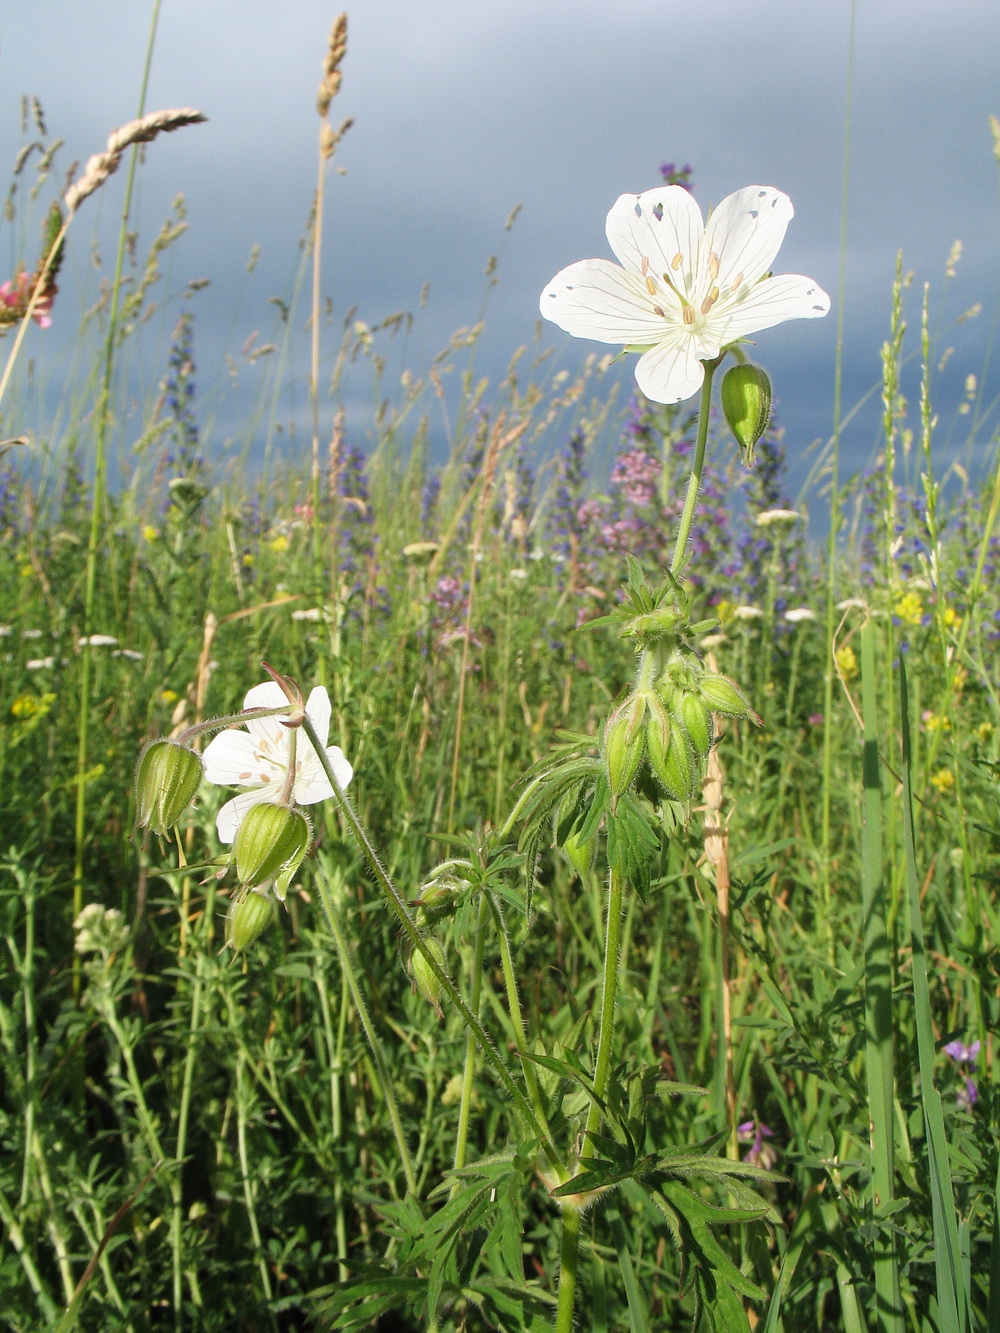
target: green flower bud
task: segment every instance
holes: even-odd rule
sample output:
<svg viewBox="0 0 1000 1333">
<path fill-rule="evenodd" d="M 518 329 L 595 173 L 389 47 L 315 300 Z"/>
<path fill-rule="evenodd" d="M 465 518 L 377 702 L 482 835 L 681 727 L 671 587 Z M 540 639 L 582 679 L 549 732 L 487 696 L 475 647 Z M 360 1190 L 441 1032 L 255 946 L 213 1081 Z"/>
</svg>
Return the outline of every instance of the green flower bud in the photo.
<svg viewBox="0 0 1000 1333">
<path fill-rule="evenodd" d="M 701 765 L 696 759 L 693 746 L 685 730 L 673 717 L 670 721 L 668 742 L 664 750 L 656 752 L 656 763 L 653 762 L 654 753 L 651 747 L 650 760 L 654 774 L 670 798 L 683 802 L 689 801 L 697 791 Z"/>
<path fill-rule="evenodd" d="M 772 399 L 770 381 L 763 369 L 750 363 L 731 367 L 724 376 L 721 389 L 721 400 L 724 414 L 731 431 L 741 447 L 744 465 L 752 466 L 755 446 L 768 424 Z"/>
<path fill-rule="evenodd" d="M 149 829 L 161 836 L 165 835 L 176 823 L 194 797 L 202 779 L 202 760 L 196 752 L 173 740 L 161 739 L 150 742 L 142 751 L 136 771 L 136 827 Z"/>
<path fill-rule="evenodd" d="M 686 692 L 680 697 L 677 713 L 691 740 L 696 755 L 702 760 L 706 760 L 714 739 L 714 729 L 710 710 L 698 694 Z"/>
<path fill-rule="evenodd" d="M 439 1017 L 443 1016 L 440 1001 L 443 990 L 441 983 L 428 960 L 422 952 L 415 948 L 409 958 L 408 972 L 417 991 L 433 1006 Z M 425 935 L 422 939 L 442 971 L 445 967 L 445 952 L 442 943 L 435 936 Z"/>
<path fill-rule="evenodd" d="M 311 829 L 307 817 L 298 809 L 265 801 L 251 807 L 244 816 L 236 833 L 231 860 L 235 862 L 238 879 L 242 888 L 258 887 L 279 876 L 285 888 L 303 860 L 311 839 Z"/>
<path fill-rule="evenodd" d="M 645 746 L 645 733 L 641 725 L 646 712 L 646 702 L 642 695 L 633 695 L 612 715 L 607 724 L 604 737 L 604 753 L 607 775 L 612 797 L 616 798 L 625 792 L 634 780 L 644 756 Z"/>
<path fill-rule="evenodd" d="M 238 952 L 244 952 L 274 920 L 275 912 L 274 902 L 268 892 L 252 889 L 243 896 L 233 900 L 227 919 L 226 944 Z"/>
<path fill-rule="evenodd" d="M 746 717 L 761 726 L 762 721 L 749 704 L 739 687 L 731 679 L 718 673 L 706 672 L 703 676 L 699 685 L 699 692 L 706 705 L 711 711 L 739 718 Z"/>
<path fill-rule="evenodd" d="M 646 745 L 648 762 L 655 776 L 665 788 L 667 784 L 665 776 L 671 729 L 670 720 L 665 708 L 658 699 L 650 707 L 646 727 Z"/>
</svg>

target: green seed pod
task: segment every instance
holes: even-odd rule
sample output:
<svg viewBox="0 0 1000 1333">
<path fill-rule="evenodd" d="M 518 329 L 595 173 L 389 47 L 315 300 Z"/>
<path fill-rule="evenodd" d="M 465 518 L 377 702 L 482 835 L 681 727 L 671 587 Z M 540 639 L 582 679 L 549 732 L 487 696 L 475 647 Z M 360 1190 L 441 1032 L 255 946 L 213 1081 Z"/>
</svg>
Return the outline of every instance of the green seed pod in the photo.
<svg viewBox="0 0 1000 1333">
<path fill-rule="evenodd" d="M 755 445 L 766 428 L 770 417 L 772 395 L 769 378 L 761 367 L 750 364 L 732 366 L 724 376 L 721 389 L 721 402 L 727 422 L 742 451 L 744 465 L 750 467 L 753 462 Z"/>
<path fill-rule="evenodd" d="M 703 701 L 712 712 L 740 718 L 745 717 L 761 726 L 761 720 L 751 707 L 738 686 L 730 678 L 717 673 L 705 672 L 699 685 L 699 692 Z"/>
<path fill-rule="evenodd" d="M 409 958 L 408 972 L 416 989 L 434 1008 L 439 1018 L 443 1016 L 440 1002 L 443 988 L 429 961 L 422 952 L 415 948 Z M 442 970 L 445 968 L 445 950 L 437 936 L 423 935 L 423 941 Z"/>
<path fill-rule="evenodd" d="M 170 739 L 160 739 L 149 743 L 141 753 L 136 773 L 136 827 L 149 829 L 163 837 L 176 823 L 194 797 L 202 779 L 202 762 L 200 756 L 189 748 Z"/>
<path fill-rule="evenodd" d="M 274 920 L 275 912 L 274 902 L 269 893 L 252 889 L 243 896 L 233 900 L 227 919 L 226 944 L 237 952 L 244 952 Z"/>
<path fill-rule="evenodd" d="M 245 815 L 237 830 L 232 854 L 241 888 L 258 887 L 277 877 L 281 877 L 285 888 L 304 857 L 309 845 L 311 834 L 309 821 L 300 810 L 275 803 L 266 802 L 252 806 Z"/>
<path fill-rule="evenodd" d="M 706 760 L 714 739 L 714 729 L 710 710 L 698 694 L 685 691 L 679 702 L 678 715 L 690 738 L 696 754 L 702 760 Z"/>
<path fill-rule="evenodd" d="M 625 792 L 635 779 L 645 751 L 645 732 L 641 725 L 646 709 L 646 702 L 642 696 L 634 695 L 610 717 L 606 727 L 603 748 L 607 775 L 612 797 L 616 798 Z"/>
</svg>

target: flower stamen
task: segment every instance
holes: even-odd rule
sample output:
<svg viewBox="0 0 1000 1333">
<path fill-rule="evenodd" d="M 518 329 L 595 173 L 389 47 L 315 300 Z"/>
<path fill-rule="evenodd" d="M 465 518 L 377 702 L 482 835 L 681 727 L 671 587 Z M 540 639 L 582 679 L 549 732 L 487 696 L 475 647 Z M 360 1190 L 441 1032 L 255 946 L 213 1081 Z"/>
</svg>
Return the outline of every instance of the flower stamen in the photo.
<svg viewBox="0 0 1000 1333">
<path fill-rule="evenodd" d="M 718 253 L 712 252 L 709 259 L 709 269 L 711 277 L 713 281 L 718 277 L 720 265 Z"/>
<path fill-rule="evenodd" d="M 715 303 L 719 298 L 719 288 L 714 285 L 708 296 L 703 301 L 700 308 L 702 314 L 708 314 Z"/>
<path fill-rule="evenodd" d="M 683 261 L 683 257 L 682 252 L 677 252 L 671 261 L 670 266 L 673 271 L 678 271 Z"/>
</svg>

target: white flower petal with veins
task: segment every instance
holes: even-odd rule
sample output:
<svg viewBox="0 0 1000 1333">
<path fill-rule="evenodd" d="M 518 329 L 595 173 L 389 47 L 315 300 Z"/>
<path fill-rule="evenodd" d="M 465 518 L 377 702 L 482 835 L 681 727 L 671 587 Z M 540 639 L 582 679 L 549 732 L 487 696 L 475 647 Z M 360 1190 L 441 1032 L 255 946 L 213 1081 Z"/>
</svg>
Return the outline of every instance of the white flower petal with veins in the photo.
<svg viewBox="0 0 1000 1333">
<path fill-rule="evenodd" d="M 222 842 L 231 843 L 246 812 L 255 804 L 279 799 L 285 786 L 291 757 L 293 729 L 286 727 L 280 715 L 262 718 L 247 718 L 244 731 L 230 729 L 219 734 L 208 745 L 203 755 L 205 779 L 214 784 L 249 788 L 226 803 L 217 816 L 217 832 Z M 295 728 L 295 772 L 290 799 L 297 805 L 313 804 L 333 796 L 333 788 L 304 731 Z M 338 746 L 327 746 L 332 709 L 326 688 L 315 687 L 306 702 L 306 712 L 327 755 L 340 788 L 347 788 L 354 771 Z M 281 707 L 289 702 L 276 682 L 268 681 L 249 690 L 244 701 L 244 709 Z"/>
<path fill-rule="evenodd" d="M 561 271 L 545 288 L 540 299 L 540 312 L 572 335 L 620 345 L 641 353 L 635 372 L 640 389 L 655 402 L 673 403 L 696 394 L 704 381 L 704 364 L 747 335 L 792 318 L 816 318 L 829 312 L 830 297 L 810 279 L 796 275 L 771 276 L 769 270 L 794 211 L 787 196 L 771 187 L 749 186 L 725 198 L 705 225 L 692 195 L 681 186 L 665 186 L 636 195 L 621 195 L 608 215 L 606 231 L 609 243 L 621 266 L 602 259 L 583 260 Z"/>
</svg>

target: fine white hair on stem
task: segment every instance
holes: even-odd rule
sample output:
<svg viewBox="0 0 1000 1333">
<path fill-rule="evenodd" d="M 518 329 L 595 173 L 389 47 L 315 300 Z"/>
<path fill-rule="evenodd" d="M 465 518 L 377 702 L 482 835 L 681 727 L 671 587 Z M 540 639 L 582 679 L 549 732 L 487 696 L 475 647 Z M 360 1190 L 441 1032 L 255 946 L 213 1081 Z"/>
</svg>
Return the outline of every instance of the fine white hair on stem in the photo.
<svg viewBox="0 0 1000 1333">
<path fill-rule="evenodd" d="M 146 115 L 112 131 L 105 150 L 90 157 L 80 178 L 66 190 L 64 198 L 68 212 L 71 216 L 86 198 L 101 186 L 108 177 L 116 171 L 126 148 L 136 144 L 150 142 L 161 133 L 170 132 L 185 126 L 204 122 L 207 118 L 200 112 L 191 108 L 161 110 Z"/>
</svg>

